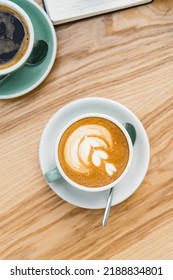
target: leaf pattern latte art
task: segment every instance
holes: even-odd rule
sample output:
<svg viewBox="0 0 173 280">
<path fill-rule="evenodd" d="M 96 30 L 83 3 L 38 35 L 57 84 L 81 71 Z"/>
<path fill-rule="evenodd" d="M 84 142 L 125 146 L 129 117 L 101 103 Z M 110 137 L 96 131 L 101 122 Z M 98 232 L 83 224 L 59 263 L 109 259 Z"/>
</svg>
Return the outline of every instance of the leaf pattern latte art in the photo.
<svg viewBox="0 0 173 280">
<path fill-rule="evenodd" d="M 109 162 L 109 155 L 107 150 L 112 147 L 112 140 L 111 136 L 109 132 L 104 126 L 98 125 L 90 124 L 92 125 L 84 125 L 76 129 L 68 138 L 65 147 L 64 153 L 66 162 L 71 169 L 80 173 L 86 173 L 93 167 L 99 168 L 102 162 L 104 165 L 105 171 L 107 175 L 112 176 L 117 170 L 113 163 Z"/>
</svg>

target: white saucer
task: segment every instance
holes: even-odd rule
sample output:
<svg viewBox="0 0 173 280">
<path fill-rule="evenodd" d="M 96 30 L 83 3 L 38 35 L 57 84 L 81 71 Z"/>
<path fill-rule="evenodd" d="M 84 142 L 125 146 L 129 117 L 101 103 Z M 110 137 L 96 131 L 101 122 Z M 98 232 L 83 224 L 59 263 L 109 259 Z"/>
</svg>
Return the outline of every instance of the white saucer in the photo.
<svg viewBox="0 0 173 280">
<path fill-rule="evenodd" d="M 149 165 L 150 155 L 150 150 L 148 138 L 145 130 L 142 124 L 136 116 L 128 109 L 124 106 L 111 100 L 102 98 L 84 98 L 68 104 L 61 109 L 50 119 L 43 132 L 40 143 L 39 152 L 39 157 L 41 169 L 43 174 L 55 167 L 54 150 L 57 134 L 64 126 L 68 122 L 79 115 L 87 113 L 103 113 L 113 117 L 122 123 L 128 122 L 134 125 L 136 129 L 137 136 L 135 144 L 132 163 L 129 171 L 122 181 L 115 188 L 112 201 L 112 205 L 115 205 L 123 201 L 132 195 L 138 188 L 142 182 L 146 174 Z M 63 179 L 59 179 L 59 180 L 49 184 L 52 190 L 59 196 L 66 201 L 72 204 L 83 208 L 96 209 L 105 208 L 106 203 L 109 191 L 104 191 L 97 193 L 90 193 L 76 189 L 70 185 Z"/>
</svg>

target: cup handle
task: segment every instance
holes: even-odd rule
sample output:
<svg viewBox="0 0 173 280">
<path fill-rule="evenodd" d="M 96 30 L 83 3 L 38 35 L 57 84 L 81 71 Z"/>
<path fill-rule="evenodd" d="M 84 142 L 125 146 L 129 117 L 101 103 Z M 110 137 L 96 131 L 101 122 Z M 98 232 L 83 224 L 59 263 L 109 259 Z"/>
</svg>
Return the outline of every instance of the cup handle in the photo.
<svg viewBox="0 0 173 280">
<path fill-rule="evenodd" d="M 48 183 L 50 183 L 62 177 L 62 176 L 56 166 L 54 169 L 45 173 L 44 176 Z"/>
</svg>

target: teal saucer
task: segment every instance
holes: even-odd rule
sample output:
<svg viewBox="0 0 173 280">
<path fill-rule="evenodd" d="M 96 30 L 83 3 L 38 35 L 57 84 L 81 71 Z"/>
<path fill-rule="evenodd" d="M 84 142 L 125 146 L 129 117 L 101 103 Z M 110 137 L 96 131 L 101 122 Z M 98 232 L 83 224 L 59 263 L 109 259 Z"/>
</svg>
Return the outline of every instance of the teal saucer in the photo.
<svg viewBox="0 0 173 280">
<path fill-rule="evenodd" d="M 56 35 L 54 28 L 49 18 L 43 9 L 37 4 L 31 0 L 13 0 L 11 1 L 17 4 L 26 11 L 30 18 L 33 24 L 35 35 L 36 40 L 42 39 L 48 42 L 49 48 L 48 53 L 45 60 L 39 65 L 32 67 L 26 65 L 16 72 L 10 76 L 6 82 L 0 84 L 0 99 L 5 99 L 14 98 L 25 94 L 31 91 L 41 84 L 47 76 L 52 68 L 56 57 L 57 46 L 57 42 Z"/>
</svg>

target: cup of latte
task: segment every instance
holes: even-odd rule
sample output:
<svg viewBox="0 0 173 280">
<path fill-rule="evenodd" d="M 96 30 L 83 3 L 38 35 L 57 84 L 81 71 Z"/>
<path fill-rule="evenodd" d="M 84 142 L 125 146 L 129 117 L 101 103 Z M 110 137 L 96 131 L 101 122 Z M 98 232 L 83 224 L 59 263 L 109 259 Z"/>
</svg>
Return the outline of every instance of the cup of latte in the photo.
<svg viewBox="0 0 173 280">
<path fill-rule="evenodd" d="M 13 2 L 5 0 L 0 0 L 0 77 L 10 74 L 20 68 L 25 64 L 31 53 L 34 45 L 34 31 L 32 23 L 30 19 L 24 10 Z"/>
<path fill-rule="evenodd" d="M 64 127 L 57 137 L 55 148 L 55 155 L 56 166 L 53 170 L 49 171 L 44 175 L 48 183 L 55 181 L 62 177 L 73 187 L 86 191 L 93 192 L 103 191 L 111 188 L 118 184 L 124 177 L 127 173 L 131 165 L 133 149 L 131 140 L 127 131 L 117 120 L 107 115 L 93 113 L 80 116 L 73 120 Z"/>
</svg>

